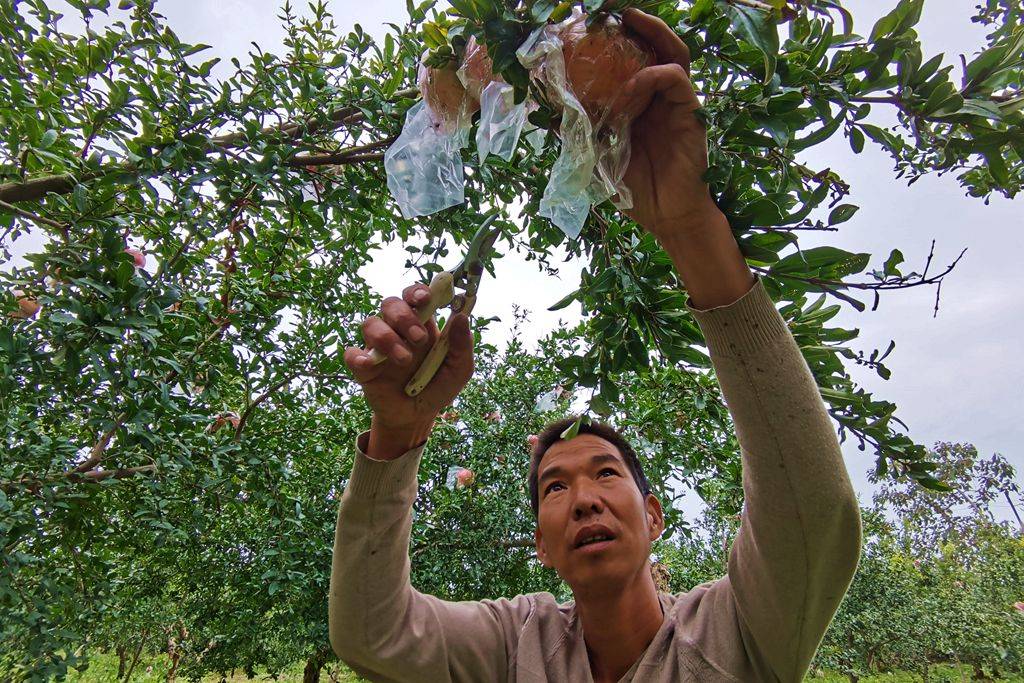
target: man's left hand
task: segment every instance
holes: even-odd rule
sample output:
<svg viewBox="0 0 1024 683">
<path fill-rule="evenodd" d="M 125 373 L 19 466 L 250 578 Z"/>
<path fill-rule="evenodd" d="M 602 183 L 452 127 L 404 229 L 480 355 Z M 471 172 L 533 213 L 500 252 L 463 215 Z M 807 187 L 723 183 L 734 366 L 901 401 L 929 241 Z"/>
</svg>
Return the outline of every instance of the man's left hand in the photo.
<svg viewBox="0 0 1024 683">
<path fill-rule="evenodd" d="M 706 128 L 695 113 L 701 106 L 689 77 L 690 55 L 688 48 L 666 23 L 659 18 L 632 8 L 623 13 L 623 24 L 654 50 L 658 64 L 645 68 L 626 83 L 612 113 L 612 117 L 622 117 L 631 124 L 631 157 L 623 180 L 632 193 L 633 208 L 624 212 L 660 240 L 675 233 L 701 228 L 709 218 L 720 213 L 702 176 L 708 168 Z"/>
</svg>

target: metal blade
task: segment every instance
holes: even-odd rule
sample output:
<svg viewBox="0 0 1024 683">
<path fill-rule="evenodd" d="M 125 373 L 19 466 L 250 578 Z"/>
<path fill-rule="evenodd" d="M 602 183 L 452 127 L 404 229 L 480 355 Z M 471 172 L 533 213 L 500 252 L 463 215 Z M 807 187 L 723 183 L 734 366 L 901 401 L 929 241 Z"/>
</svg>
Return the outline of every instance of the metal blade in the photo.
<svg viewBox="0 0 1024 683">
<path fill-rule="evenodd" d="M 466 290 L 469 295 L 475 294 L 477 284 L 484 268 L 484 259 L 488 257 L 500 232 L 500 227 L 491 227 L 499 215 L 495 213 L 490 215 L 485 219 L 469 244 L 463 261 L 451 271 L 456 285 Z"/>
</svg>

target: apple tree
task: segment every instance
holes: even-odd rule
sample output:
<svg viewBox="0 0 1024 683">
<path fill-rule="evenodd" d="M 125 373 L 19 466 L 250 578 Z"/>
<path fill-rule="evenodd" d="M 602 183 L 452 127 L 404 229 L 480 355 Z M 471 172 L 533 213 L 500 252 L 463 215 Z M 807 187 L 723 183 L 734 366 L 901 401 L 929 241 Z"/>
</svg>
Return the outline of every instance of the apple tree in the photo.
<svg viewBox="0 0 1024 683">
<path fill-rule="evenodd" d="M 359 413 L 338 350 L 359 342 L 358 323 L 381 303 L 359 273 L 385 245 L 402 245 L 421 280 L 458 255 L 488 208 L 500 211 L 500 253 L 516 252 L 538 264 L 538 279 L 556 274 L 555 249 L 586 263 L 579 282 L 536 306 L 582 305 L 582 327 L 542 347 L 543 387 L 563 386 L 593 412 L 647 435 L 657 476 L 693 480 L 705 495 L 722 494 L 738 509 L 738 462 L 699 329 L 688 314 L 678 278 L 656 243 L 606 201 L 591 207 L 579 238 L 571 239 L 538 213 L 559 145 L 559 115 L 514 55 L 530 33 L 579 6 L 595 19 L 634 4 L 665 19 L 690 49 L 709 139 L 711 188 L 750 264 L 775 299 L 804 353 L 841 434 L 872 450 L 878 476 L 909 477 L 925 487 L 943 489 L 925 449 L 905 434 L 893 404 L 862 390 L 848 375 L 850 364 L 866 365 L 887 379 L 886 351 L 856 349 L 857 332 L 829 325 L 843 305 L 866 311 L 891 289 L 938 285 L 950 268 L 932 268 L 933 254 L 914 255 L 912 269 L 895 243 L 888 254 L 850 253 L 836 246 L 801 248 L 801 234 L 839 231 L 855 217 L 854 191 L 835 169 L 813 169 L 800 162 L 801 152 L 839 134 L 857 151 L 874 143 L 891 153 L 898 178 L 952 172 L 971 196 L 1015 195 L 1021 188 L 1021 9 L 1019 0 L 990 0 L 974 18 L 991 29 L 986 50 L 950 67 L 922 52 L 915 30 L 924 1 L 901 0 L 863 36 L 837 0 L 454 1 L 448 11 L 410 1 L 406 18 L 377 42 L 360 27 L 340 30 L 322 1 L 299 11 L 286 1 L 276 17 L 287 30 L 281 55 L 255 46 L 246 59 L 220 65 L 177 37 L 152 0 L 67 0 L 85 30 L 75 30 L 47 0 L 0 2 L 0 275 L 0 393 L 4 438 L 0 462 L 0 677 L 58 676 L 87 657 L 90 627 L 126 610 L 187 667 L 220 658 L 274 667 L 286 657 L 319 659 L 321 600 L 312 589 L 328 570 L 325 534 Z M 382 159 L 418 98 L 415 73 L 425 49 L 459 59 L 470 36 L 487 47 L 498 75 L 541 105 L 530 116 L 539 144 L 520 144 L 509 159 L 481 161 L 465 147 L 465 203 L 416 220 L 403 219 L 388 191 Z M 470 509 L 516 495 L 511 474 L 488 493 L 485 469 L 455 492 L 440 487 L 421 511 L 418 581 L 445 595 L 496 594 L 551 582 L 530 565 L 487 565 L 484 548 L 467 540 L 529 525 L 521 510 L 442 542 L 459 515 L 445 499 L 462 495 Z M 476 409 L 465 415 L 501 449 L 520 441 L 501 419 L 479 424 Z M 497 392 L 477 409 L 512 415 L 528 404 Z M 471 582 L 446 582 L 445 562 L 462 562 Z M 887 129 L 871 122 L 877 108 L 897 111 L 898 125 Z M 453 424 L 433 438 L 458 453 Z M 111 647 L 139 640 L 102 627 Z M 290 632 L 264 625 L 298 624 L 304 631 L 284 650 Z M 438 486 L 442 471 L 427 469 L 426 478 Z"/>
</svg>

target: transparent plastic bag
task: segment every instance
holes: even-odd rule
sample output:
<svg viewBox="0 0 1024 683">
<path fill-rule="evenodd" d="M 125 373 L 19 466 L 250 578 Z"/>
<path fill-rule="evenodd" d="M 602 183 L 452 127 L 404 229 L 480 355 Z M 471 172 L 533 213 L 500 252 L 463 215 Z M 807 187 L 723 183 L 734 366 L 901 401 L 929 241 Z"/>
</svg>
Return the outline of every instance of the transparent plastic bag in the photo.
<svg viewBox="0 0 1024 683">
<path fill-rule="evenodd" d="M 446 487 L 451 490 L 466 488 L 472 485 L 475 480 L 475 473 L 471 470 L 458 465 L 454 465 L 449 467 L 446 477 Z"/>
<path fill-rule="evenodd" d="M 463 167 L 460 151 L 468 141 L 468 127 L 460 128 L 449 134 L 434 118 L 422 100 L 409 109 L 401 135 L 385 152 L 384 161 L 388 188 L 406 219 L 430 214 L 464 202 L 465 190 Z"/>
<path fill-rule="evenodd" d="M 482 91 L 480 100 L 481 106 L 481 114 L 476 137 L 477 148 L 480 162 L 485 163 L 489 154 L 493 154 L 507 161 L 511 160 L 527 119 L 529 109 L 527 100 L 515 105 L 513 87 L 502 81 L 495 80 L 488 84 Z"/>
<path fill-rule="evenodd" d="M 537 412 L 544 413 L 553 410 L 558 406 L 557 401 L 560 395 L 556 390 L 550 390 L 539 395 L 535 402 L 535 409 Z"/>
<path fill-rule="evenodd" d="M 628 129 L 625 125 L 613 126 L 600 115 L 595 126 L 569 83 L 563 52 L 563 33 L 569 29 L 575 30 L 584 20 L 579 8 L 574 8 L 573 15 L 560 24 L 543 26 L 534 31 L 517 51 L 519 61 L 542 87 L 553 105 L 561 110 L 561 120 L 558 132 L 561 142 L 561 149 L 540 203 L 540 214 L 548 218 L 572 240 L 579 236 L 591 206 L 612 198 L 618 209 L 632 208 L 632 197 L 623 180 L 630 153 Z"/>
<path fill-rule="evenodd" d="M 429 69 L 421 63 L 419 71 L 419 83 L 421 91 L 429 94 L 408 110 L 401 134 L 385 153 L 384 162 L 389 190 L 406 219 L 431 214 L 465 202 L 465 183 L 461 151 L 468 143 L 474 101 L 466 92 L 454 69 Z"/>
<path fill-rule="evenodd" d="M 424 99 L 409 110 L 400 136 L 385 153 L 384 161 L 388 187 L 405 218 L 428 215 L 465 202 L 465 182 L 461 151 L 468 143 L 473 114 L 483 107 L 476 141 L 482 162 L 492 153 L 509 161 L 516 146 L 528 112 L 527 103 L 515 104 L 511 87 L 491 72 L 491 62 L 483 47 L 470 40 L 460 68 L 429 69 L 421 62 L 418 80 Z"/>
</svg>

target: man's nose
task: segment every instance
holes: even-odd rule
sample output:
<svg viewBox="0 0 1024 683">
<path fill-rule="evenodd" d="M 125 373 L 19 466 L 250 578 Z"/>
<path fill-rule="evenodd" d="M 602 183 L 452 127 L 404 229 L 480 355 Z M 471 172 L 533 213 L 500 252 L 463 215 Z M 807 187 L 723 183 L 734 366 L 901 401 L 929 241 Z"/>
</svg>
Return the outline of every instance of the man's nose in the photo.
<svg viewBox="0 0 1024 683">
<path fill-rule="evenodd" d="M 573 502 L 573 513 L 575 518 L 579 519 L 590 514 L 599 513 L 603 510 L 603 503 L 596 488 L 587 484 L 582 484 L 577 487 L 576 495 Z"/>
</svg>

